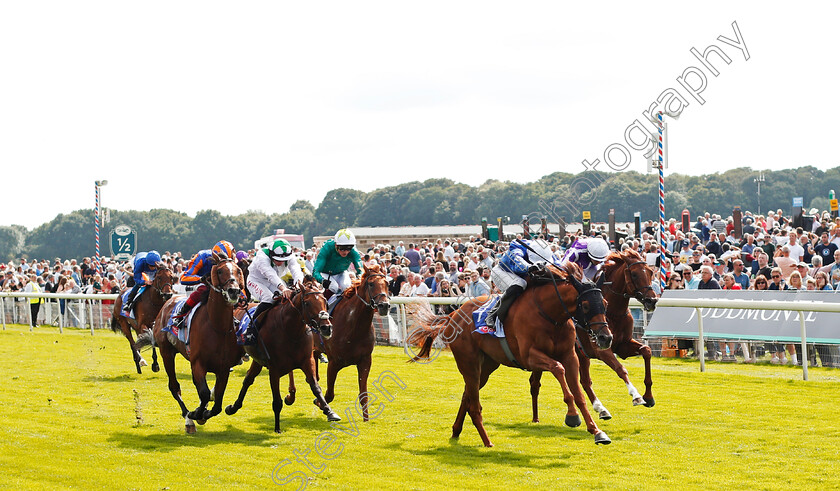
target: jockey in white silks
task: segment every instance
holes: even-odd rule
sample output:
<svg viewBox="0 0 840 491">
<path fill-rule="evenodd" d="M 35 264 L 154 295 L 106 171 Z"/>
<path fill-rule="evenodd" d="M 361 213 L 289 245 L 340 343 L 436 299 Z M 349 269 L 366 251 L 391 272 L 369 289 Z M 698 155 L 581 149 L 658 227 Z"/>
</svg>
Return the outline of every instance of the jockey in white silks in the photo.
<svg viewBox="0 0 840 491">
<path fill-rule="evenodd" d="M 271 308 L 281 295 L 290 300 L 292 293 L 290 287 L 303 281 L 304 277 L 300 267 L 298 259 L 289 242 L 283 239 L 277 239 L 270 247 L 258 250 L 248 270 L 247 287 L 252 297 L 260 302 L 252 317 L 254 330 L 260 329 L 256 325 L 258 316 L 263 312 Z M 289 273 L 291 274 L 291 285 L 287 285 L 281 277 Z"/>
<path fill-rule="evenodd" d="M 497 318 L 503 321 L 508 310 L 514 301 L 525 289 L 527 285 L 526 280 L 530 271 L 538 269 L 540 264 L 548 262 L 554 263 L 554 257 L 548 243 L 541 240 L 537 241 L 522 239 L 517 239 L 510 242 L 509 247 L 497 264 L 491 271 L 491 278 L 494 284 L 504 293 L 501 299 L 489 313 L 486 322 L 490 328 L 494 328 Z"/>
<path fill-rule="evenodd" d="M 605 240 L 597 237 L 587 237 L 578 239 L 569 248 L 564 255 L 561 261 L 561 266 L 565 266 L 568 262 L 573 262 L 580 266 L 583 271 L 584 277 L 593 281 L 601 266 L 606 259 L 610 251 L 609 246 Z"/>
</svg>

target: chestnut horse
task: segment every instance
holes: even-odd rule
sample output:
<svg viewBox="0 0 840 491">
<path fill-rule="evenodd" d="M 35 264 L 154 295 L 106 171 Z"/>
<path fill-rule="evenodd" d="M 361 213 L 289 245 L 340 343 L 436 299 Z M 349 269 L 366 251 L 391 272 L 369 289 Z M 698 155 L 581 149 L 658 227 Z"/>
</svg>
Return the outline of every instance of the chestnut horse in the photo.
<svg viewBox="0 0 840 491">
<path fill-rule="evenodd" d="M 123 302 L 122 297 L 127 289 L 122 290 L 114 303 L 111 327 L 114 332 L 121 331 L 128 340 L 138 374 L 142 374 L 141 367 L 147 365 L 136 345 L 132 332 L 132 327 L 138 336 L 144 331 L 152 329 L 156 318 L 164 303 L 171 298 L 173 294 L 172 285 L 175 280 L 173 273 L 168 267 L 160 266 L 157 270 L 153 281 L 147 286 L 143 294 L 134 304 L 135 319 L 130 319 L 122 313 Z M 156 351 L 153 347 L 152 354 L 153 363 L 151 367 L 153 372 L 158 372 L 159 368 Z"/>
<path fill-rule="evenodd" d="M 235 414 L 241 407 L 248 390 L 265 365 L 269 370 L 269 381 L 273 397 L 272 406 L 275 418 L 275 432 L 280 433 L 280 414 L 283 404 L 279 386 L 280 378 L 297 368 L 302 370 L 313 393 L 324 409 L 323 410 L 329 421 L 340 421 L 340 417 L 330 409 L 322 394 L 321 389 L 316 380 L 316 362 L 313 356 L 313 332 L 318 333 L 326 339 L 330 339 L 332 327 L 321 287 L 313 277 L 307 275 L 300 289 L 289 301 L 285 301 L 278 307 L 270 309 L 264 315 L 259 332 L 260 339 L 257 345 L 244 347 L 253 360 L 244 380 L 238 397 L 235 403 L 226 407 L 225 412 L 229 415 Z M 245 311 L 237 311 L 236 315 L 240 320 L 245 316 Z"/>
<path fill-rule="evenodd" d="M 315 357 L 325 352 L 328 358 L 327 375 L 327 389 L 324 395 L 325 402 L 329 403 L 334 400 L 334 390 L 337 374 L 342 368 L 356 364 L 358 377 L 359 393 L 358 399 L 362 409 L 363 421 L 369 421 L 367 382 L 371 365 L 371 356 L 376 341 L 372 321 L 375 310 L 382 316 L 387 316 L 390 309 L 388 285 L 385 274 L 381 271 L 379 265 L 364 266 L 362 277 L 343 293 L 343 298 L 336 306 L 332 313 L 333 323 L 333 335 L 326 340 L 315 339 Z M 288 404 L 293 403 L 295 389 L 293 376 L 290 371 L 289 395 L 286 400 Z M 324 409 L 316 399 L 315 404 Z M 316 379 L 318 376 L 318 368 L 316 363 Z"/>
<path fill-rule="evenodd" d="M 213 253 L 214 265 L 210 274 L 210 290 L 207 303 L 198 306 L 190 322 L 190 349 L 172 334 L 162 331 L 178 301 L 185 297 L 176 297 L 169 300 L 159 314 L 153 332 L 153 342 L 159 349 L 169 381 L 169 390 L 181 409 L 187 433 L 195 433 L 195 420 L 201 424 L 221 412 L 223 398 L 231 368 L 239 363 L 244 354 L 243 348 L 237 344 L 233 316 L 233 312 L 244 286 L 242 273 L 234 260 Z M 175 357 L 178 352 L 190 361 L 193 382 L 198 392 L 200 403 L 196 410 L 188 411 L 181 397 L 180 387 L 175 370 Z M 208 372 L 216 374 L 216 381 L 212 394 L 205 378 Z M 151 337 L 140 336 L 137 343 L 151 343 Z M 208 410 L 207 406 L 212 397 L 214 401 L 212 409 Z"/>
<path fill-rule="evenodd" d="M 605 318 L 603 298 L 596 285 L 588 281 L 581 281 L 582 271 L 577 265 L 571 263 L 561 270 L 551 265 L 547 266 L 543 274 L 529 278 L 528 287 L 509 309 L 504 328 L 506 337 L 501 339 L 491 335 L 476 333 L 472 315 L 487 297 L 470 300 L 449 316 L 437 316 L 430 322 L 422 322 L 420 327 L 412 333 L 408 341 L 420 344 L 421 349 L 412 361 L 429 358 L 434 339 L 442 333 L 452 351 L 458 368 L 464 378 L 465 386 L 457 416 L 452 428 L 452 439 L 460 436 L 465 416 L 469 414 L 485 446 L 492 446 L 483 424 L 482 408 L 479 398 L 479 391 L 486 383 L 490 375 L 500 364 L 530 370 L 550 371 L 561 385 L 568 410 L 565 423 L 569 426 L 578 426 L 581 422 L 574 405 L 579 409 L 596 444 L 608 444 L 612 441 L 596 424 L 589 412 L 579 383 L 578 362 L 575 352 L 575 328 L 571 320 L 573 316 L 582 323 L 596 339 L 599 346 L 608 347 L 612 340 Z"/>
<path fill-rule="evenodd" d="M 653 274 L 640 254 L 630 249 L 623 252 L 614 252 L 610 254 L 596 280 L 597 285 L 602 289 L 607 304 L 606 317 L 614 339 L 610 348 L 600 350 L 579 328 L 578 333 L 579 344 L 576 348 L 580 364 L 581 383 L 591 402 L 594 410 L 604 420 L 610 419 L 611 415 L 593 392 L 590 371 L 590 359 L 597 358 L 614 370 L 625 383 L 634 405 L 644 405 L 651 408 L 655 403 L 651 390 L 652 384 L 650 364 L 651 352 L 649 347 L 633 339 L 634 320 L 628 307 L 630 298 L 633 297 L 640 301 L 646 311 L 653 311 L 656 305 L 657 297 L 651 286 Z M 626 368 L 617 360 L 616 354 L 623 359 L 641 354 L 645 360 L 645 382 L 646 390 L 643 397 L 630 381 Z M 538 398 L 542 372 L 534 371 L 530 378 L 532 401 L 533 422 L 538 422 Z"/>
</svg>

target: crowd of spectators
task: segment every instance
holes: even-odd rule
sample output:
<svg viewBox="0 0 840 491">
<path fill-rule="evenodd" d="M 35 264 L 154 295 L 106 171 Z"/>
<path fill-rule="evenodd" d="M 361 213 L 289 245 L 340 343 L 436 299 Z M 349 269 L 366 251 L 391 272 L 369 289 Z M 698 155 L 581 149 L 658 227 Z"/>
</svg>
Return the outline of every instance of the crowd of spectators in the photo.
<svg viewBox="0 0 840 491">
<path fill-rule="evenodd" d="M 665 225 L 666 249 L 662 256 L 656 235 L 658 225 L 649 220 L 638 237 L 630 233 L 618 240 L 614 247 L 622 250 L 631 248 L 641 253 L 651 267 L 658 269 L 664 257 L 667 289 L 800 290 L 840 291 L 840 218 L 832 219 L 829 213 L 812 210 L 813 224 L 808 230 L 792 226 L 792 221 L 779 210 L 760 215 L 746 211 L 741 218 L 742 234 L 738 239 L 733 218 L 707 213 L 700 215 L 687 231 L 674 218 Z M 392 295 L 441 297 L 480 296 L 497 292 L 489 274 L 506 248 L 506 244 L 472 236 L 468 238 L 441 239 L 392 244 L 369 243 L 356 245 L 368 265 L 378 264 L 387 271 Z M 115 293 L 132 284 L 131 263 L 118 263 L 103 257 L 99 268 L 87 257 L 78 262 L 74 259 L 34 260 L 21 259 L 0 265 L 0 291 Z M 179 276 L 187 265 L 190 256 L 165 251 L 161 260 Z M 548 237 L 553 254 L 559 259 L 580 233 L 563 237 Z M 305 269 L 310 272 L 319 251 L 317 246 L 297 251 Z M 784 347 L 773 345 L 769 348 L 774 363 L 786 363 Z M 721 351 L 726 359 L 733 359 L 737 348 L 734 344 L 721 344 Z M 589 235 L 602 234 L 607 239 L 605 230 L 594 227 Z M 437 306 L 438 312 L 450 311 L 450 306 Z M 788 345 L 792 360 L 796 356 L 793 345 Z M 176 283 L 175 292 L 184 292 L 183 287 Z M 745 360 L 751 360 L 744 345 Z M 655 281 L 654 288 L 659 291 L 659 283 Z"/>
</svg>

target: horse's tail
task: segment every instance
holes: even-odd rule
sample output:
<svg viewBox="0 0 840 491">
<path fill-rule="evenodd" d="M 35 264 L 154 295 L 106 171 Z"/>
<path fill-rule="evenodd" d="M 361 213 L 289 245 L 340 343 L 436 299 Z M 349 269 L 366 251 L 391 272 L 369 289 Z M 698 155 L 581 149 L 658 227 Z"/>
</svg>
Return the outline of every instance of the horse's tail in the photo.
<svg viewBox="0 0 840 491">
<path fill-rule="evenodd" d="M 415 362 L 426 359 L 430 356 L 433 344 L 436 338 L 442 334 L 449 340 L 454 339 L 455 328 L 457 328 L 454 315 L 435 315 L 429 310 L 421 310 L 414 315 L 418 322 L 416 328 L 407 336 L 406 343 L 409 345 L 419 346 L 420 350 L 410 361 Z"/>
<path fill-rule="evenodd" d="M 119 327 L 118 316 L 114 315 L 111 320 L 111 326 L 110 326 L 113 332 L 117 333 L 121 332 L 120 325 Z"/>
<path fill-rule="evenodd" d="M 136 348 L 138 351 L 144 349 L 155 346 L 153 330 L 151 329 L 146 329 L 137 336 L 135 343 Z"/>
</svg>

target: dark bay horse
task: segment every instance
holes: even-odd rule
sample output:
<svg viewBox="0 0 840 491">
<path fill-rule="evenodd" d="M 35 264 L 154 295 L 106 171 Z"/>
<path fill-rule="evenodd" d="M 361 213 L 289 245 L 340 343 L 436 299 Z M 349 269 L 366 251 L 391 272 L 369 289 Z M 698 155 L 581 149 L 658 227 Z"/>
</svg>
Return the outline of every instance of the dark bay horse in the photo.
<svg viewBox="0 0 840 491">
<path fill-rule="evenodd" d="M 128 341 L 131 349 L 136 368 L 138 374 L 142 373 L 140 368 L 147 365 L 136 345 L 132 332 L 132 327 L 138 336 L 144 331 L 152 329 L 157 316 L 166 301 L 172 297 L 173 293 L 172 286 L 175 280 L 172 270 L 161 265 L 157 270 L 154 280 L 146 288 L 145 292 L 134 304 L 135 319 L 130 319 L 122 314 L 123 301 L 122 297 L 127 289 L 122 290 L 114 303 L 111 327 L 114 332 L 121 331 Z M 151 367 L 153 372 L 159 371 L 156 349 L 152 349 L 153 362 Z"/>
<path fill-rule="evenodd" d="M 578 333 L 579 343 L 576 348 L 580 364 L 581 383 L 595 411 L 601 419 L 610 419 L 611 415 L 594 393 L 589 369 L 591 359 L 598 359 L 614 370 L 625 383 L 634 405 L 644 405 L 651 408 L 655 403 L 651 390 L 652 384 L 650 364 L 651 352 L 649 347 L 633 339 L 633 318 L 628 307 L 630 298 L 633 297 L 640 301 L 646 311 L 654 311 L 658 299 L 650 284 L 654 275 L 640 254 L 629 249 L 623 252 L 614 252 L 609 255 L 595 283 L 601 288 L 607 304 L 606 316 L 613 339 L 611 347 L 601 350 L 579 328 Z M 617 360 L 616 354 L 623 359 L 641 354 L 645 360 L 645 382 L 646 390 L 643 397 L 630 381 L 626 368 Z M 530 377 L 532 401 L 533 422 L 538 422 L 538 398 L 542 372 L 534 371 Z"/>
<path fill-rule="evenodd" d="M 280 378 L 296 368 L 302 370 L 313 393 L 324 409 L 329 421 L 340 421 L 340 417 L 330 409 L 322 394 L 321 389 L 316 380 L 316 361 L 313 355 L 313 332 L 318 333 L 326 339 L 330 339 L 332 328 L 322 288 L 313 277 L 307 276 L 297 293 L 288 301 L 283 301 L 279 307 L 274 307 L 267 312 L 259 330 L 260 342 L 254 346 L 246 346 L 245 350 L 253 360 L 244 380 L 238 397 L 235 403 L 226 407 L 225 412 L 229 415 L 235 414 L 241 407 L 247 391 L 265 365 L 269 370 L 269 381 L 273 397 L 272 406 L 275 418 L 275 432 L 280 433 L 280 415 L 283 405 L 279 384 Z M 240 319 L 245 315 L 245 311 L 238 311 L 236 315 Z"/>
<path fill-rule="evenodd" d="M 190 322 L 190 342 L 189 351 L 183 342 L 162 330 L 181 297 L 171 298 L 159 313 L 153 332 L 154 344 L 158 346 L 169 381 L 169 389 L 179 406 L 185 421 L 187 433 L 195 433 L 194 420 L 200 424 L 221 412 L 223 399 L 231 368 L 240 362 L 245 350 L 236 343 L 233 312 L 244 286 L 242 272 L 233 260 L 221 257 L 214 253 L 213 258 L 214 265 L 210 274 L 210 290 L 207 303 L 198 306 Z M 175 357 L 178 352 L 190 361 L 192 376 L 201 404 L 194 410 L 189 412 L 183 401 L 175 368 Z M 212 394 L 205 378 L 208 372 L 216 374 L 216 382 Z M 152 342 L 147 335 L 137 339 L 139 344 Z M 215 402 L 211 410 L 206 408 L 212 397 Z"/>
<path fill-rule="evenodd" d="M 334 400 L 334 390 L 337 374 L 342 368 L 356 364 L 358 377 L 359 393 L 358 399 L 362 409 L 363 421 L 369 421 L 367 382 L 371 365 L 371 356 L 376 341 L 372 321 L 375 310 L 382 316 L 386 316 L 390 310 L 388 284 L 385 275 L 378 264 L 370 267 L 365 266 L 361 278 L 343 293 L 344 298 L 339 302 L 332 313 L 333 323 L 333 335 L 322 344 L 315 338 L 316 357 L 325 352 L 328 358 L 327 375 L 327 389 L 323 397 L 328 404 Z M 288 403 L 294 402 L 294 380 L 290 372 L 290 381 Z M 315 404 L 321 406 L 316 399 Z"/>
<path fill-rule="evenodd" d="M 606 444 L 611 442 L 606 433 L 599 429 L 589 412 L 578 379 L 578 361 L 575 352 L 575 329 L 571 321 L 573 316 L 584 324 L 600 346 L 608 347 L 612 340 L 604 314 L 604 306 L 602 294 L 592 282 L 581 282 L 582 272 L 576 264 L 570 264 L 561 270 L 549 265 L 543 275 L 530 278 L 526 289 L 508 311 L 505 324 L 506 343 L 513 360 L 506 354 L 501 339 L 491 335 L 475 333 L 472 313 L 481 306 L 486 297 L 480 297 L 466 303 L 458 310 L 447 316 L 437 316 L 422 323 L 410 336 L 408 342 L 420 344 L 421 349 L 412 360 L 418 361 L 429 357 L 434 339 L 442 334 L 452 351 L 459 370 L 464 378 L 465 387 L 451 436 L 456 439 L 461 433 L 465 416 L 469 414 L 485 446 L 492 446 L 483 424 L 482 408 L 478 394 L 490 376 L 500 365 L 520 367 L 527 370 L 550 371 L 561 385 L 568 409 L 566 420 L 567 426 L 579 426 L 580 418 L 575 410 L 575 404 L 582 414 L 589 432 L 594 435 L 595 443 Z"/>
</svg>

